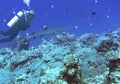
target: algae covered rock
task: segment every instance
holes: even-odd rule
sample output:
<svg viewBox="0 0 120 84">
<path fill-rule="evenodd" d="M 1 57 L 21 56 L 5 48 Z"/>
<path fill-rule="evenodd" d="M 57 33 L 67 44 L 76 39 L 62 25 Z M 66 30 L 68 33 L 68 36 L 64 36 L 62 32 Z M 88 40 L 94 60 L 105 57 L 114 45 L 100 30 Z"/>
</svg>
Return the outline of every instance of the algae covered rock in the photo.
<svg viewBox="0 0 120 84">
<path fill-rule="evenodd" d="M 109 69 L 109 73 L 107 78 L 108 84 L 120 84 L 120 58 L 116 59 L 110 60 Z"/>
</svg>

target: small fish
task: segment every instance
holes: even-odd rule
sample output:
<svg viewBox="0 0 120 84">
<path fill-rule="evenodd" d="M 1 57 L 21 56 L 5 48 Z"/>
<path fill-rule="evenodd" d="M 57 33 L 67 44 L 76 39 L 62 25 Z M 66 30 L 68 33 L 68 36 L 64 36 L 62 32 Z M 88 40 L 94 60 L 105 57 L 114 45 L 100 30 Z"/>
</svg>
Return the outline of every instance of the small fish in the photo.
<svg viewBox="0 0 120 84">
<path fill-rule="evenodd" d="M 42 27 L 44 28 L 44 31 L 48 30 L 48 27 L 46 26 Z"/>
<path fill-rule="evenodd" d="M 92 15 L 96 15 L 96 11 L 92 11 L 91 13 Z"/>
</svg>

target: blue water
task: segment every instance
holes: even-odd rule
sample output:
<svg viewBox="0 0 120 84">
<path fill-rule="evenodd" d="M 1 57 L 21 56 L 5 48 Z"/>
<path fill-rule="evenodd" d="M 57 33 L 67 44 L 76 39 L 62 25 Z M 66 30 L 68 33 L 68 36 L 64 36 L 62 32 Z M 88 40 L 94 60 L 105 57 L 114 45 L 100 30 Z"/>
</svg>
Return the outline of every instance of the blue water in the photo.
<svg viewBox="0 0 120 84">
<path fill-rule="evenodd" d="M 43 30 L 43 26 L 45 25 L 49 28 L 56 28 L 65 27 L 69 29 L 70 30 L 66 31 L 72 34 L 75 34 L 75 36 L 79 36 L 84 33 L 92 32 L 97 33 L 102 33 L 106 32 L 110 30 L 116 30 L 114 29 L 120 28 L 120 4 L 119 6 L 120 0 L 31 0 L 30 4 L 30 8 L 34 10 L 35 12 L 35 17 L 32 22 L 31 25 L 31 27 L 27 30 L 30 34 L 33 32 L 42 32 Z M 23 0 L 0 0 L 0 29 L 5 30 L 9 29 L 6 26 L 7 22 L 16 14 L 13 13 L 16 13 L 21 10 L 25 9 L 26 10 L 28 9 L 27 5 L 23 3 Z M 36 46 L 40 44 L 41 42 L 41 38 L 37 38 L 36 40 L 31 40 L 31 46 Z M 21 32 L 18 34 L 22 34 L 25 32 Z M 4 46 L 2 45 L 0 45 L 0 46 Z"/>
</svg>

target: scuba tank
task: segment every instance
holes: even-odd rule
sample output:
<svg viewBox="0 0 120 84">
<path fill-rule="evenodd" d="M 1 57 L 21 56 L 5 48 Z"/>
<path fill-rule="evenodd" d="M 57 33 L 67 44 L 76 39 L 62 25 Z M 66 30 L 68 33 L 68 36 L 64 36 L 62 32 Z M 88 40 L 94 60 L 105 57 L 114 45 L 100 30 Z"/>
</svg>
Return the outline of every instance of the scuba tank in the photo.
<svg viewBox="0 0 120 84">
<path fill-rule="evenodd" d="M 16 27 L 24 30 L 25 28 L 30 26 L 30 21 L 33 19 L 34 15 L 34 11 L 32 10 L 28 11 L 22 10 L 24 11 L 20 11 L 7 23 L 8 27 L 12 28 Z"/>
<path fill-rule="evenodd" d="M 20 19 L 22 19 L 23 15 L 24 17 L 23 11 L 19 11 L 11 20 L 7 23 L 8 27 L 12 28 L 16 26 L 15 25 L 19 23 Z"/>
</svg>

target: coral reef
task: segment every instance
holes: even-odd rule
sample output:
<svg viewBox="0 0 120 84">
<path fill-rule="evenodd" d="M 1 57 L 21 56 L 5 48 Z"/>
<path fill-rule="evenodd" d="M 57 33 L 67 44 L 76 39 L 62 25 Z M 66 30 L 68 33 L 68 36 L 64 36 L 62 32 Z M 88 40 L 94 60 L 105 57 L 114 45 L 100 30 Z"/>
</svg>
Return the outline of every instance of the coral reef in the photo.
<svg viewBox="0 0 120 84">
<path fill-rule="evenodd" d="M 120 50 L 119 43 L 120 45 L 119 36 L 119 30 L 117 30 L 101 35 L 91 33 L 82 35 L 80 37 L 76 37 L 72 34 L 64 33 L 57 35 L 54 37 L 49 41 L 47 41 L 43 39 L 40 45 L 36 47 L 29 47 L 27 43 L 26 45 L 26 40 L 25 42 L 21 40 L 20 44 L 17 50 L 12 50 L 9 48 L 4 48 L 0 49 L 0 84 L 83 84 L 119 84 L 120 78 L 119 74 L 120 56 Z M 26 46 L 23 45 L 25 44 Z"/>
<path fill-rule="evenodd" d="M 112 57 L 109 58 L 109 73 L 107 79 L 107 83 L 110 84 L 119 84 L 120 82 L 119 78 L 120 80 L 120 71 L 119 73 L 120 69 L 120 49 L 119 49 L 113 52 L 109 53 L 109 55 L 112 54 Z"/>
<path fill-rule="evenodd" d="M 63 34 L 58 35 L 52 39 L 52 43 L 61 45 L 65 44 L 66 46 L 67 44 L 70 45 L 70 43 L 74 42 L 76 40 L 73 34 L 68 34 L 65 32 L 61 33 Z"/>
<path fill-rule="evenodd" d="M 83 84 L 108 84 L 107 79 L 108 72 L 104 72 L 102 75 L 98 75 L 93 78 L 88 78 L 83 80 Z"/>
<path fill-rule="evenodd" d="M 119 84 L 120 83 L 120 79 L 119 81 L 120 77 L 120 71 L 119 73 L 120 69 L 120 58 L 119 58 L 115 60 L 111 60 L 110 63 L 109 69 L 109 73 L 107 78 L 108 84 L 116 84 L 114 83 Z"/>
<path fill-rule="evenodd" d="M 115 42 L 113 41 L 115 40 L 105 40 L 101 41 L 101 42 L 97 48 L 97 51 L 100 52 L 104 52 L 105 53 L 112 50 L 117 50 L 119 46 L 119 44 Z"/>
<path fill-rule="evenodd" d="M 108 38 L 115 40 L 113 41 L 117 41 L 120 42 L 120 28 L 117 28 L 119 29 L 112 31 L 114 30 L 109 31 L 103 35 L 108 37 L 110 37 Z"/>
<path fill-rule="evenodd" d="M 92 33 L 86 33 L 82 35 L 81 35 L 79 39 L 80 41 L 81 42 L 88 47 L 95 45 L 94 44 L 95 41 L 96 43 L 98 36 L 99 35 Z"/>
<path fill-rule="evenodd" d="M 67 84 L 82 84 L 82 75 L 81 68 L 79 62 L 79 58 L 74 54 L 68 54 L 70 55 L 66 55 L 64 58 L 65 69 L 62 74 L 64 79 L 69 83 Z"/>
<path fill-rule="evenodd" d="M 20 36 L 18 37 L 17 37 L 16 41 L 17 39 L 17 47 L 18 51 L 24 50 L 28 50 L 29 48 L 30 39 L 29 39 L 25 37 Z"/>
</svg>

